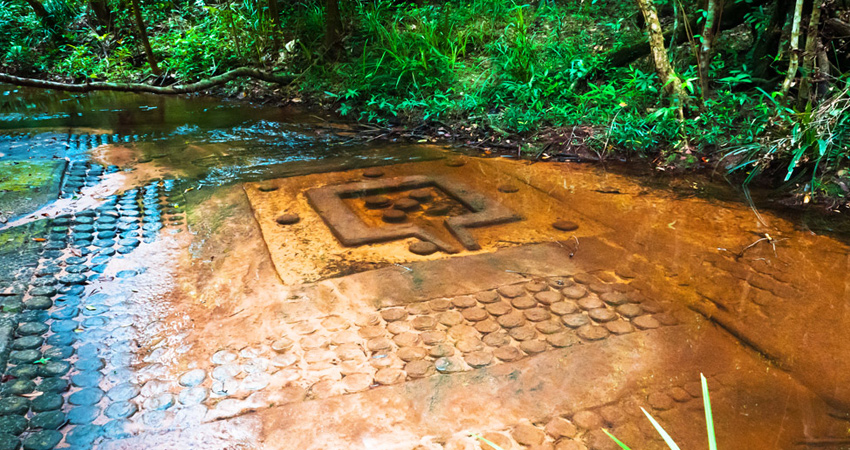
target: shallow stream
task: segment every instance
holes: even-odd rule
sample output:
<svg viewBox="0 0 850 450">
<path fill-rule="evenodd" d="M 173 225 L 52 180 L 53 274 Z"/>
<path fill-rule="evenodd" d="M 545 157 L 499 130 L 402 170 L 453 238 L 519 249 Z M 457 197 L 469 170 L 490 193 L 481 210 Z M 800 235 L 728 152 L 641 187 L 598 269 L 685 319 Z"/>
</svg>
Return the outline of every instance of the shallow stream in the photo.
<svg viewBox="0 0 850 450">
<path fill-rule="evenodd" d="M 850 448 L 850 291 L 846 220 L 820 213 L 772 208 L 760 191 L 752 207 L 732 185 L 703 176 L 666 177 L 625 168 L 478 157 L 435 145 L 364 141 L 346 124 L 300 111 L 211 98 L 105 93 L 82 95 L 0 87 L 0 448 L 287 448 L 492 449 L 477 433 L 504 448 L 615 449 L 601 430 L 609 429 L 634 448 L 665 448 L 639 408 L 646 407 L 686 449 L 705 445 L 700 372 L 708 376 L 720 448 Z"/>
</svg>

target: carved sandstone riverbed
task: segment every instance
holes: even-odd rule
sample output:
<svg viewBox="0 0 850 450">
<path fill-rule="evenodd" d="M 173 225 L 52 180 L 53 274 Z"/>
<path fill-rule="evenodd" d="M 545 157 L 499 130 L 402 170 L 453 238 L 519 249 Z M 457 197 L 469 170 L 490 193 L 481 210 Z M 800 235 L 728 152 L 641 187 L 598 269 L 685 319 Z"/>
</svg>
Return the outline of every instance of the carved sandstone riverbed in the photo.
<svg viewBox="0 0 850 450">
<path fill-rule="evenodd" d="M 464 157 L 433 147 L 367 147 L 341 157 L 312 160 L 237 149 L 236 144 L 204 141 L 234 131 L 192 132 L 146 142 L 144 133 L 122 130 L 118 135 L 139 135 L 138 141 L 96 140 L 97 165 L 84 153 L 71 152 L 61 182 L 44 190 L 69 197 L 40 211 L 46 213 L 3 231 L 0 335 L 5 364 L 0 392 L 0 443 L 8 447 L 51 448 L 486 449 L 490 446 L 469 436 L 478 434 L 506 449 L 610 449 L 614 445 L 600 430 L 608 428 L 633 448 L 666 448 L 639 409 L 644 407 L 657 417 L 683 448 L 702 447 L 705 438 L 699 374 L 707 375 L 720 448 L 844 448 L 847 444 L 848 381 L 846 291 L 847 245 L 764 211 L 757 217 L 743 204 L 647 188 L 640 179 L 608 173 L 597 167 Z M 430 251 L 412 251 L 425 242 L 435 245 Z"/>
</svg>

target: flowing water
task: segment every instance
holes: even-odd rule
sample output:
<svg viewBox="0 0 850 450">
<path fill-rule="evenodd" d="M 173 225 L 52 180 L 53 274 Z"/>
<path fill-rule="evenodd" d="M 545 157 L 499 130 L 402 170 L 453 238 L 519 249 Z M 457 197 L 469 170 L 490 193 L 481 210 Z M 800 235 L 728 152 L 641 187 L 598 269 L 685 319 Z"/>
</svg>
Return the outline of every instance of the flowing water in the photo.
<svg viewBox="0 0 850 450">
<path fill-rule="evenodd" d="M 734 187 L 699 176 L 672 178 L 575 163 L 535 163 L 506 158 L 479 158 L 432 145 L 364 141 L 347 124 L 301 111 L 208 98 L 102 93 L 82 95 L 0 86 L 0 449 L 98 448 L 439 449 L 617 449 L 604 428 L 633 448 L 667 448 L 641 409 L 645 407 L 684 449 L 706 445 L 702 374 L 707 378 L 719 448 L 850 448 L 850 320 L 846 220 L 821 214 L 771 208 L 754 195 L 762 209 L 749 206 Z"/>
</svg>

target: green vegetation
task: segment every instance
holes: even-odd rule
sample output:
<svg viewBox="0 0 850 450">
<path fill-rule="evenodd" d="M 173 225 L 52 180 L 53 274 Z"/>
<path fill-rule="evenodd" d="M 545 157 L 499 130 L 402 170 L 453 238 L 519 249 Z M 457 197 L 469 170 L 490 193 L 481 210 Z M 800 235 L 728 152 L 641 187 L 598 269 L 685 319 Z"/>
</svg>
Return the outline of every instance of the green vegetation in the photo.
<svg viewBox="0 0 850 450">
<path fill-rule="evenodd" d="M 6 221 L 7 215 L 13 216 L 33 211 L 42 205 L 57 197 L 64 165 L 63 161 L 5 161 L 0 163 L 0 220 L 0 225 Z"/>
<path fill-rule="evenodd" d="M 535 155 L 553 135 L 568 136 L 564 151 L 580 150 L 601 156 L 612 154 L 652 158 L 659 166 L 685 168 L 710 165 L 734 172 L 746 183 L 754 180 L 786 186 L 811 196 L 844 197 L 850 189 L 848 165 L 848 47 L 850 4 L 847 0 L 654 0 L 599 2 L 594 0 L 521 2 L 508 0 L 426 1 L 342 0 L 283 2 L 276 0 L 198 1 L 108 0 L 0 0 L 0 70 L 20 76 L 79 82 L 99 80 L 165 85 L 198 81 L 244 66 L 299 75 L 287 86 L 264 85 L 262 95 L 273 93 L 332 107 L 342 116 L 373 124 L 442 127 L 484 142 L 484 147 L 500 140 L 522 140 Z"/>
<path fill-rule="evenodd" d="M 710 400 L 709 392 L 706 378 L 701 373 L 701 381 L 707 432 L 708 440 L 709 450 L 717 450 L 717 446 Z M 678 446 L 669 434 L 663 428 L 645 409 L 641 409 L 653 426 L 671 450 L 679 450 Z M 622 442 L 605 429 L 602 431 L 607 435 L 619 446 L 625 450 L 631 450 L 627 445 Z"/>
<path fill-rule="evenodd" d="M 709 450 L 717 450 L 717 446 L 709 392 L 706 377 L 701 373 L 701 382 L 707 433 L 708 439 Z M 640 408 L 667 445 L 671 450 L 681 450 L 672 438 L 654 417 L 649 414 L 644 408 Z M 494 450 L 504 450 L 502 447 L 478 434 L 475 433 L 470 436 L 479 440 Z M 618 446 L 624 450 L 631 450 L 631 448 L 617 438 L 606 429 L 601 430 L 615 442 Z"/>
</svg>

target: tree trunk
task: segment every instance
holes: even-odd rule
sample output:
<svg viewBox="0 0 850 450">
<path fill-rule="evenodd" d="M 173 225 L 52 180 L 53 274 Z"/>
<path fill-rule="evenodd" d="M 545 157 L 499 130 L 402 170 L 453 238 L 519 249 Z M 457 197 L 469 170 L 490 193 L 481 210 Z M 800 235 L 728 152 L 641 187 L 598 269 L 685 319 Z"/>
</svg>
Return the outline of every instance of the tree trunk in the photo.
<svg viewBox="0 0 850 450">
<path fill-rule="evenodd" d="M 166 86 L 155 86 L 139 83 L 119 83 L 97 82 L 74 84 L 63 83 L 27 78 L 18 77 L 0 72 L 0 83 L 8 83 L 14 85 L 76 92 L 109 91 L 141 92 L 172 95 L 196 92 L 208 89 L 215 86 L 223 84 L 239 77 L 249 77 L 276 84 L 287 84 L 293 82 L 297 77 L 293 75 L 278 75 L 248 67 L 243 67 L 232 70 L 220 75 L 189 84 Z"/>
<path fill-rule="evenodd" d="M 43 24 L 49 27 L 53 27 L 54 23 L 52 16 L 48 13 L 42 3 L 37 0 L 25 0 L 31 7 L 34 11 L 36 15 Z"/>
<path fill-rule="evenodd" d="M 775 4 L 770 20 L 765 29 L 758 37 L 753 47 L 750 59 L 754 76 L 758 78 L 766 78 L 771 69 L 771 64 L 775 59 L 779 52 L 783 27 L 786 21 L 790 4 L 790 0 L 777 0 Z"/>
<path fill-rule="evenodd" d="M 341 46 L 342 24 L 339 9 L 339 5 L 338 0 L 326 0 L 325 21 L 325 44 L 329 56 L 334 57 L 338 56 Z"/>
<path fill-rule="evenodd" d="M 89 5 L 92 15 L 96 24 L 107 32 L 110 32 L 114 27 L 114 16 L 106 0 L 90 0 Z"/>
<path fill-rule="evenodd" d="M 789 67 L 781 89 L 782 95 L 786 96 L 796 76 L 799 64 L 799 49 L 800 31 L 802 19 L 802 12 L 804 0 L 796 0 L 790 38 Z"/>
<path fill-rule="evenodd" d="M 686 96 L 679 79 L 675 74 L 670 64 L 664 42 L 664 37 L 658 15 L 652 0 L 637 0 L 640 9 L 645 19 L 649 36 L 649 44 L 658 75 L 664 87 L 665 92 L 679 104 L 680 112 L 685 100 Z"/>
<path fill-rule="evenodd" d="M 148 39 L 146 28 L 142 17 L 140 4 L 140 0 L 132 0 L 132 6 L 135 20 L 138 30 L 140 39 L 143 45 L 147 59 L 153 73 L 158 76 L 161 75 L 161 71 L 158 66 L 156 59 Z"/>
<path fill-rule="evenodd" d="M 715 28 L 720 8 L 719 0 L 707 0 L 706 9 L 706 16 L 701 39 L 701 44 L 699 48 L 699 73 L 703 100 L 709 96 L 709 73 L 715 36 Z"/>
<path fill-rule="evenodd" d="M 756 0 L 751 3 L 746 2 L 734 3 L 725 8 L 721 17 L 718 31 L 734 28 L 744 22 L 747 14 L 755 10 L 760 6 L 768 2 L 765 0 Z M 650 54 L 650 46 L 647 38 L 632 45 L 607 53 L 606 56 L 611 66 L 618 67 L 626 66 L 635 60 Z M 682 32 L 681 25 L 675 33 L 675 38 L 673 40 L 674 30 L 667 31 L 664 35 L 666 39 L 672 39 L 672 46 L 682 44 L 688 41 L 688 35 Z M 697 18 L 688 19 L 688 25 L 692 30 L 698 27 Z M 785 0 L 777 0 L 781 2 Z"/>
<path fill-rule="evenodd" d="M 827 94 L 829 90 L 829 81 L 831 72 L 830 61 L 821 41 L 818 46 L 819 48 L 817 56 L 817 63 L 819 76 L 819 80 L 817 84 L 817 92 L 818 98 L 824 98 Z"/>
<path fill-rule="evenodd" d="M 798 96 L 798 108 L 803 109 L 812 99 L 812 78 L 815 73 L 815 62 L 817 55 L 817 46 L 819 34 L 819 30 L 820 18 L 823 0 L 814 0 L 809 23 L 807 30 L 805 49 L 803 56 L 803 65 L 802 78 Z"/>
<path fill-rule="evenodd" d="M 847 23 L 837 18 L 829 18 L 824 23 L 825 27 L 831 34 L 831 38 L 845 38 L 850 37 L 850 24 Z"/>
<path fill-rule="evenodd" d="M 280 16 L 278 2 L 277 0 L 268 0 L 269 8 L 269 12 L 271 17 L 272 31 L 273 43 L 273 47 L 272 51 L 276 54 L 279 50 L 280 46 L 280 35 L 282 30 L 280 28 Z"/>
</svg>

